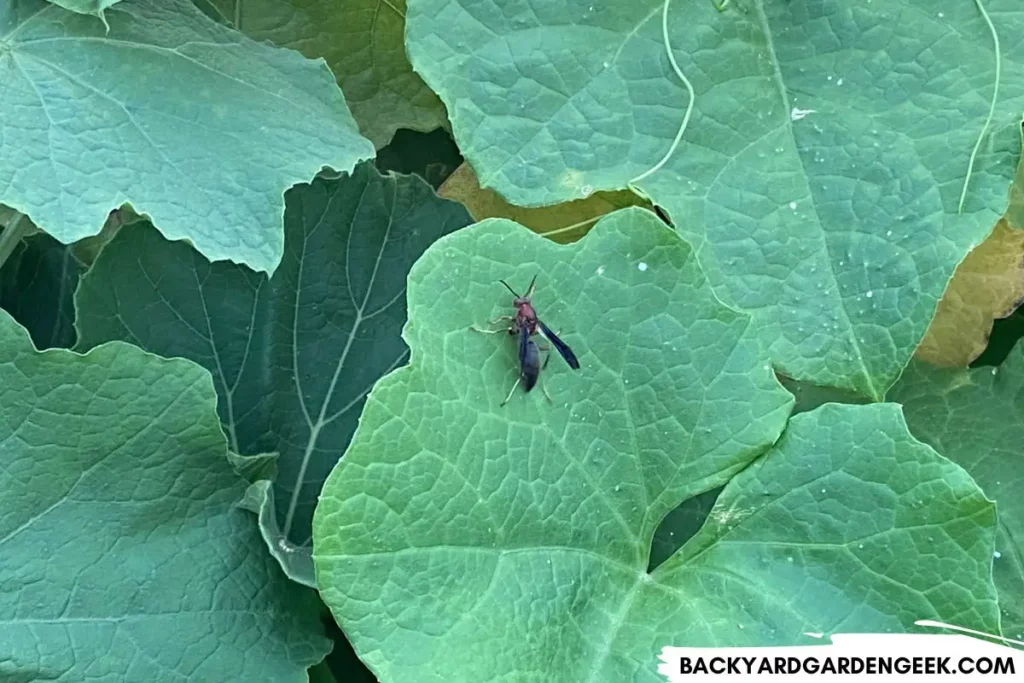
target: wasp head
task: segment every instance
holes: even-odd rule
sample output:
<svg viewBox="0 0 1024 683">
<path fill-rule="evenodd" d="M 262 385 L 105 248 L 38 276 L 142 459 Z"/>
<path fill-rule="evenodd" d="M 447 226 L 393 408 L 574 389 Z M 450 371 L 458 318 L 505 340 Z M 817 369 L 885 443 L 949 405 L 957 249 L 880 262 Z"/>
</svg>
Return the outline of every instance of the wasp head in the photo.
<svg viewBox="0 0 1024 683">
<path fill-rule="evenodd" d="M 517 308 L 530 303 L 535 289 L 536 275 L 535 275 L 531 282 L 525 295 L 520 295 L 514 290 L 503 280 L 500 281 L 515 297 L 513 304 Z"/>
</svg>

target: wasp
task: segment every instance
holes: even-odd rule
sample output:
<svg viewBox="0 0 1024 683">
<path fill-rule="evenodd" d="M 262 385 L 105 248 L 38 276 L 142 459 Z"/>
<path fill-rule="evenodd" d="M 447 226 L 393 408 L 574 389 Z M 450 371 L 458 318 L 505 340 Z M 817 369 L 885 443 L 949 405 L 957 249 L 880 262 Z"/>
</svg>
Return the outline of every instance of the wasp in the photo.
<svg viewBox="0 0 1024 683">
<path fill-rule="evenodd" d="M 550 347 L 536 343 L 533 338 L 538 332 L 554 346 L 571 369 L 579 370 L 579 362 L 571 348 L 560 339 L 538 316 L 532 302 L 537 277 L 535 274 L 525 295 L 520 295 L 503 280 L 499 280 L 514 296 L 513 305 L 516 310 L 515 315 L 499 317 L 488 322 L 493 323 L 505 321 L 510 323 L 507 331 L 509 335 L 517 337 L 520 372 L 514 385 L 501 405 L 508 403 L 521 381 L 527 393 L 536 386 L 542 368 L 546 368 L 550 358 L 550 353 L 546 356 L 543 367 L 540 362 L 540 350 L 549 351 Z M 483 330 L 471 325 L 472 330 L 484 333 L 499 333 L 504 330 Z M 553 400 L 542 385 L 542 390 L 549 402 Z"/>
</svg>

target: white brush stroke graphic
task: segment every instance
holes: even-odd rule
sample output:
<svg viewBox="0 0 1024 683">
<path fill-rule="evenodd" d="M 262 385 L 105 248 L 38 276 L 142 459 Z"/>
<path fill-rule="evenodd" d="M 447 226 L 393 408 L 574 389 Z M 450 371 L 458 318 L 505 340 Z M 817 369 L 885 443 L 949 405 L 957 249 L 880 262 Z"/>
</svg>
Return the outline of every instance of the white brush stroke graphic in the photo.
<svg viewBox="0 0 1024 683">
<path fill-rule="evenodd" d="M 1024 681 L 1024 653 L 991 640 L 1024 646 L 1023 642 L 935 621 L 921 620 L 916 625 L 946 629 L 972 635 L 948 634 L 836 634 L 829 637 L 819 633 L 808 633 L 804 635 L 825 640 L 822 644 L 778 647 L 698 648 L 666 646 L 662 651 L 658 671 L 671 683 L 694 683 L 698 681 L 713 681 L 717 683 L 742 683 L 754 680 L 783 680 L 789 683 L 834 680 L 846 682 L 919 681 L 953 680 L 965 683 L 979 681 Z"/>
</svg>

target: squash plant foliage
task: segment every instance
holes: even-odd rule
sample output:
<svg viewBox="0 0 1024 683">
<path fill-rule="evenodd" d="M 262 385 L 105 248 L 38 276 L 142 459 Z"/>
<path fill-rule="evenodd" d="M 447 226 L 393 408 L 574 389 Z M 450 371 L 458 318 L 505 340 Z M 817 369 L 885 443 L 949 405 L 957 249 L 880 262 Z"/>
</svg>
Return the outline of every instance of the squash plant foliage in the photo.
<svg viewBox="0 0 1024 683">
<path fill-rule="evenodd" d="M 16 681 L 657 681 L 661 647 L 813 644 L 807 633 L 922 631 L 926 619 L 1024 641 L 1024 371 L 1019 304 L 1024 299 L 1023 16 L 1016 0 L 729 0 L 493 0 L 0 0 L 0 625 L 0 679 Z M 493 319 L 513 312 L 508 286 L 521 292 L 536 276 L 535 309 L 581 360 L 573 371 L 550 348 L 536 389 L 518 388 L 516 344 Z"/>
</svg>

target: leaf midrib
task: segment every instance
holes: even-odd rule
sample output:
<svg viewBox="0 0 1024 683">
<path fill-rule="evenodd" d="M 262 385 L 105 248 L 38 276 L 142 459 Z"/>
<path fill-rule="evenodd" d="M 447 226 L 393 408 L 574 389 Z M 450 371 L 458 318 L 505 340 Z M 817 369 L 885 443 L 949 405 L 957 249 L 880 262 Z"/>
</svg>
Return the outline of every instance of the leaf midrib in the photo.
<svg viewBox="0 0 1024 683">
<path fill-rule="evenodd" d="M 827 235 L 822 228 L 821 233 L 822 243 L 829 257 L 829 273 L 832 278 L 839 305 L 838 310 L 842 311 L 849 330 L 849 338 L 871 397 L 879 401 L 881 397 L 869 371 L 844 299 L 841 294 L 838 279 L 832 266 L 831 249 Z M 791 104 L 774 44 L 774 40 L 771 28 L 764 10 L 764 0 L 755 0 L 754 5 L 766 42 L 766 50 L 772 70 L 773 78 L 783 106 L 782 116 L 790 117 Z M 818 211 L 817 205 L 810 187 L 805 181 L 810 175 L 799 149 L 793 130 L 792 121 L 787 121 L 784 126 L 797 153 L 796 157 L 802 169 L 810 205 L 814 213 L 818 226 L 824 226 L 824 222 Z"/>
<path fill-rule="evenodd" d="M 337 362 L 327 391 L 323 400 L 315 423 L 311 422 L 299 381 L 299 372 L 297 350 L 297 320 L 300 294 L 302 290 L 302 271 L 305 259 L 301 257 L 297 282 L 292 334 L 293 368 L 299 400 L 310 429 L 310 434 L 291 493 L 282 531 L 284 538 L 289 538 L 308 466 L 321 431 L 333 418 L 327 419 L 327 411 L 357 332 L 363 321 L 369 318 L 363 315 L 374 286 L 384 251 L 387 247 L 394 222 L 394 210 L 398 184 L 389 183 L 392 197 L 389 204 L 388 221 L 362 302 L 356 308 L 356 314 L 344 348 Z M 348 265 L 350 247 L 357 224 L 357 218 L 371 183 L 366 183 L 353 211 L 346 247 L 346 276 L 351 272 Z M 328 215 L 330 206 L 338 195 L 333 193 L 320 219 Z M 365 392 L 340 411 L 345 411 L 363 397 Z M 303 237 L 302 253 L 304 257 L 308 232 Z M 354 297 L 354 292 L 349 280 L 349 294 Z"/>
</svg>

